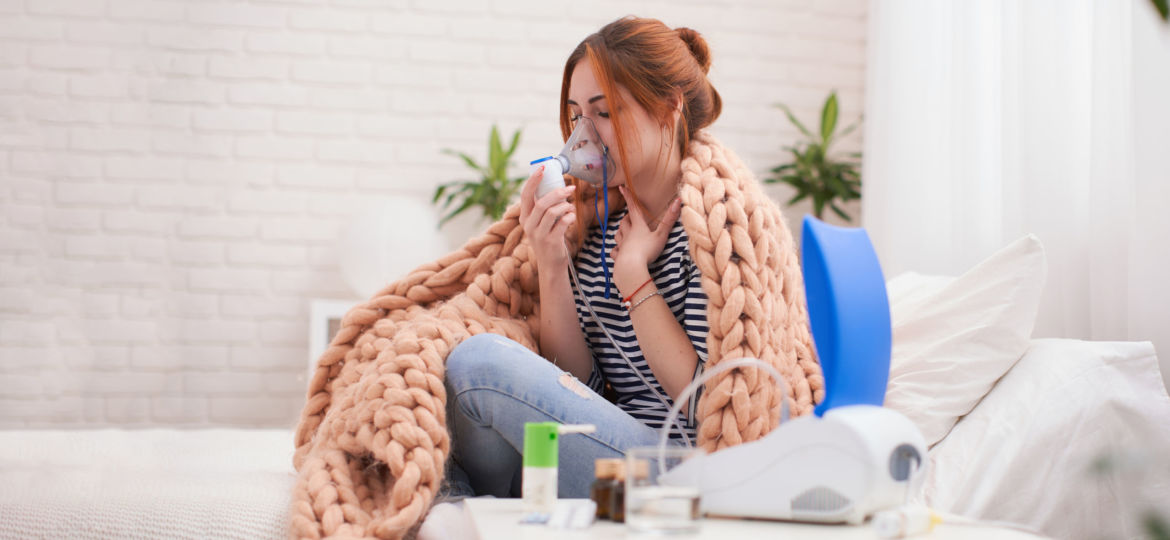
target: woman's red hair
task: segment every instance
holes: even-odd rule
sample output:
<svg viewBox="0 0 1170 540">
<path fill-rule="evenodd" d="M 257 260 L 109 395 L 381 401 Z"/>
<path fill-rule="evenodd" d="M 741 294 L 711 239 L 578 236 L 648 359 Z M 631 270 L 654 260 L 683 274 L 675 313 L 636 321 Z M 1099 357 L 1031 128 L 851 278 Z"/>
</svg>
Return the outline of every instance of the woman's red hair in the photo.
<svg viewBox="0 0 1170 540">
<path fill-rule="evenodd" d="M 679 156 L 685 156 L 687 144 L 695 132 L 711 124 L 721 113 L 721 98 L 707 79 L 711 61 L 706 41 L 694 30 L 687 28 L 671 29 L 657 19 L 626 17 L 608 24 L 582 41 L 570 55 L 565 64 L 560 97 L 560 122 L 563 138 L 567 140 L 573 129 L 568 94 L 573 71 L 583 59 L 587 59 L 608 103 L 616 137 L 616 158 L 621 170 L 630 171 L 625 141 L 623 125 L 631 121 L 617 87 L 624 87 L 649 116 L 667 125 L 681 99 L 681 119 L 674 128 Z M 573 179 L 578 187 L 575 204 L 578 218 L 577 245 L 594 222 L 594 189 L 587 183 Z M 612 211 L 621 208 L 623 202 L 617 190 L 610 192 Z M 625 185 L 635 204 L 639 204 L 632 179 Z"/>
</svg>

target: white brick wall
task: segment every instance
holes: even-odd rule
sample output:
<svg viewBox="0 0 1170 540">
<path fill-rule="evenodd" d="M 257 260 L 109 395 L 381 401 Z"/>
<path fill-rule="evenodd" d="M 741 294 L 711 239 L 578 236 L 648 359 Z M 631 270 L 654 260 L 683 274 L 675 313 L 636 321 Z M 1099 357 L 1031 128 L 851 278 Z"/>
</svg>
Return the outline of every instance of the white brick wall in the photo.
<svg viewBox="0 0 1170 540">
<path fill-rule="evenodd" d="M 294 424 L 304 398 L 309 302 L 312 298 L 353 298 L 337 266 L 337 240 L 357 207 L 382 198 L 429 195 L 436 184 L 467 175 L 461 163 L 439 151 L 454 147 L 483 156 L 489 126 L 525 130 L 517 162 L 560 147 L 555 109 L 564 57 L 582 37 L 615 17 L 634 12 L 704 32 L 714 53 L 712 79 L 724 97 L 724 112 L 714 131 L 760 173 L 776 164 L 795 131 L 771 104 L 784 100 L 812 124 L 830 87 L 839 89 L 843 122 L 856 118 L 863 99 L 866 0 L 645 1 L 628 2 L 353 0 L 307 1 L 0 0 L 0 427 L 105 425 L 286 426 Z M 467 218 L 448 229 L 449 243 L 458 244 L 480 226 Z M 854 139 L 843 150 L 861 148 Z"/>
</svg>

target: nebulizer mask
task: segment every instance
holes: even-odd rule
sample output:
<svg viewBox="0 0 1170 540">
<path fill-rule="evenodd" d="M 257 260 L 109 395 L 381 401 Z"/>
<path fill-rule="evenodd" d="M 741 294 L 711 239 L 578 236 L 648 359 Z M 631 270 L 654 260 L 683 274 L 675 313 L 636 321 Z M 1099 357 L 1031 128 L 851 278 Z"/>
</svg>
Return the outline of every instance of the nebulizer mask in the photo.
<svg viewBox="0 0 1170 540">
<path fill-rule="evenodd" d="M 615 169 L 614 163 L 609 154 L 609 148 L 601 139 L 592 120 L 583 116 L 577 116 L 575 126 L 564 147 L 558 155 L 541 158 L 530 162 L 533 172 L 541 166 L 545 167 L 537 193 L 537 198 L 565 185 L 563 175 L 568 174 L 599 188 L 605 190 L 609 178 Z"/>
</svg>

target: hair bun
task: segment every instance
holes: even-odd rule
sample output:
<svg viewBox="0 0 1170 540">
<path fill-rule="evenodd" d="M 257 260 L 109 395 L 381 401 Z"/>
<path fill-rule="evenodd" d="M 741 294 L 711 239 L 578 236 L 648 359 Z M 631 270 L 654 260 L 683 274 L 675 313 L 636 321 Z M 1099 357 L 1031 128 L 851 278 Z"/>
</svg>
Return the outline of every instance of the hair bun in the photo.
<svg viewBox="0 0 1170 540">
<path fill-rule="evenodd" d="M 704 73 L 708 73 L 711 61 L 708 47 L 705 39 L 696 31 L 690 28 L 681 27 L 676 29 L 676 31 L 681 39 L 688 47 Z"/>
</svg>

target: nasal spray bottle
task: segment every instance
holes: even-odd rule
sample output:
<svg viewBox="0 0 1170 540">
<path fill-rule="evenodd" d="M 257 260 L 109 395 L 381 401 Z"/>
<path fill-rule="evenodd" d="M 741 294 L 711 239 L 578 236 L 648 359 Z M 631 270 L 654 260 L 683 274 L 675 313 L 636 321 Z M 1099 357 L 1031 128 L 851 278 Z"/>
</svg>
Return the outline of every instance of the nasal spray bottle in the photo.
<svg viewBox="0 0 1170 540">
<path fill-rule="evenodd" d="M 558 441 L 560 435 L 574 433 L 593 433 L 597 427 L 591 424 L 572 425 L 553 422 L 530 422 L 525 424 L 523 460 L 522 493 L 525 512 L 530 522 L 542 522 L 547 520 L 556 505 L 558 489 Z"/>
</svg>

